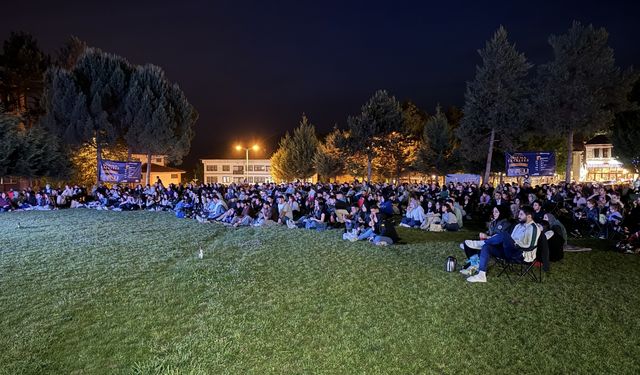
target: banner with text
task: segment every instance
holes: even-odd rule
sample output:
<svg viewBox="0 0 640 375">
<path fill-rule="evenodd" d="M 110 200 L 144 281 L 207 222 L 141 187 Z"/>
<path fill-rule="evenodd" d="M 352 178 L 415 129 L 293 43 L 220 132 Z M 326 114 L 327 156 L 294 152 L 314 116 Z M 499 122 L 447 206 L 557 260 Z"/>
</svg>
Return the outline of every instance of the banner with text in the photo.
<svg viewBox="0 0 640 375">
<path fill-rule="evenodd" d="M 141 181 L 141 162 L 128 162 L 108 160 L 102 159 L 100 165 L 100 181 L 118 183 L 122 182 L 131 183 L 137 183 Z"/>
<path fill-rule="evenodd" d="M 518 152 L 516 153 L 505 153 L 507 174 L 508 177 L 518 177 L 527 175 L 532 176 L 554 176 L 556 169 L 556 161 L 554 152 Z"/>
<path fill-rule="evenodd" d="M 479 185 L 480 183 L 481 177 L 480 175 L 472 174 L 448 174 L 445 178 L 445 184 L 454 183 L 467 183 Z"/>
</svg>

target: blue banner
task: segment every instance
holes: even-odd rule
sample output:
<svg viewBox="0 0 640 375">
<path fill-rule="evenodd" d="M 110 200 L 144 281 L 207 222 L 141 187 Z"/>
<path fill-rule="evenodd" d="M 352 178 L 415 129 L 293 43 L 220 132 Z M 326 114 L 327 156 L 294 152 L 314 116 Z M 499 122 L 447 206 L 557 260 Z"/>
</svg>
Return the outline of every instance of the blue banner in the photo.
<svg viewBox="0 0 640 375">
<path fill-rule="evenodd" d="M 100 181 L 118 183 L 122 182 L 131 183 L 138 183 L 141 179 L 141 162 L 127 162 L 108 160 L 102 159 L 100 165 Z"/>
<path fill-rule="evenodd" d="M 556 161 L 554 152 L 518 152 L 510 154 L 505 152 L 507 175 L 509 177 L 518 177 L 527 175 L 532 176 L 554 176 L 556 169 Z"/>
</svg>

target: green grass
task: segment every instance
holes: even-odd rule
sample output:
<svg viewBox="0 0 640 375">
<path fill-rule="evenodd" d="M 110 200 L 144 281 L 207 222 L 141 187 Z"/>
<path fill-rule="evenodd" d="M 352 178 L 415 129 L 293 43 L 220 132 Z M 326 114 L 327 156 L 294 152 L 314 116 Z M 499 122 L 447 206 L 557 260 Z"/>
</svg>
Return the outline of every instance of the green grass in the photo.
<svg viewBox="0 0 640 375">
<path fill-rule="evenodd" d="M 426 233 L 413 230 L 399 230 L 408 245 L 383 247 L 341 241 L 339 231 L 315 232 L 282 228 L 229 228 L 176 219 L 167 213 L 70 211 L 24 212 L 0 215 L 0 374 L 42 373 L 205 373 L 212 374 L 459 373 L 640 373 L 640 295 L 640 257 L 601 251 L 565 255 L 541 285 L 527 281 L 512 285 L 490 272 L 488 284 L 468 284 L 459 273 L 444 273 L 444 260 L 449 254 L 464 258 L 456 243 L 477 233 Z M 199 245 L 206 251 L 203 261 L 196 258 Z"/>
</svg>

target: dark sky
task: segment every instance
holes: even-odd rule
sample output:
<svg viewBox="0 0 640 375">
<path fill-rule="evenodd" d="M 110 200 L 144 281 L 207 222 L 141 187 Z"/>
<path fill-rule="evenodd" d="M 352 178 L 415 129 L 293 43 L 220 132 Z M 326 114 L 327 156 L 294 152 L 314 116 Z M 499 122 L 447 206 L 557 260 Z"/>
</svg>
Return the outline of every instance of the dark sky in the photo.
<svg viewBox="0 0 640 375">
<path fill-rule="evenodd" d="M 640 29 L 637 25 L 640 1 L 578 1 L 524 2 L 442 1 L 435 4 L 425 1 L 335 1 L 273 1 L 184 2 L 158 1 L 13 1 L 0 4 L 0 38 L 5 39 L 11 30 L 32 32 L 46 52 L 52 53 L 72 34 L 93 46 L 121 55 L 136 64 L 153 63 L 163 68 L 170 80 L 178 83 L 200 114 L 192 147 L 183 167 L 190 171 L 198 158 L 214 156 L 242 156 L 231 148 L 236 141 L 250 143 L 256 140 L 268 149 L 257 156 L 269 156 L 282 133 L 297 126 L 302 112 L 306 113 L 322 133 L 336 124 L 344 126 L 348 115 L 358 113 L 360 107 L 377 88 L 387 89 L 401 101 L 409 99 L 432 114 L 436 104 L 462 106 L 466 81 L 473 79 L 479 59 L 477 51 L 501 24 L 506 27 L 513 42 L 536 65 L 551 58 L 548 35 L 566 32 L 573 19 L 607 28 L 620 66 L 640 65 Z"/>
</svg>

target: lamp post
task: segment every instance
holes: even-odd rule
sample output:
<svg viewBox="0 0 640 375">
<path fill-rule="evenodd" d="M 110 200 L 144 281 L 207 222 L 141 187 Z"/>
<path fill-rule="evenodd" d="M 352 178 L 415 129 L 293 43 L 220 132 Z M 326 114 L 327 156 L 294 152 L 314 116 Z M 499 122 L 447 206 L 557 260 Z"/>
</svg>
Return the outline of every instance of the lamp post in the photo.
<svg viewBox="0 0 640 375">
<path fill-rule="evenodd" d="M 245 172 L 244 170 L 245 178 L 245 183 L 248 183 L 248 175 L 249 155 L 249 150 L 258 151 L 260 147 L 256 144 L 249 148 L 238 145 L 236 146 L 236 150 L 240 151 L 244 149 L 246 158 L 245 159 L 246 164 L 245 165 Z"/>
</svg>

